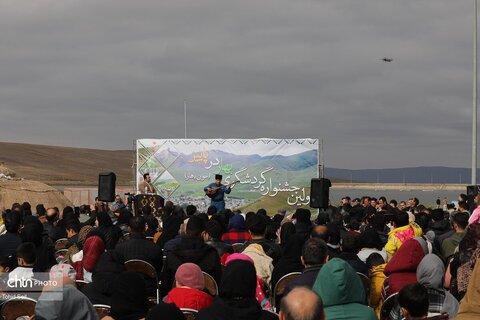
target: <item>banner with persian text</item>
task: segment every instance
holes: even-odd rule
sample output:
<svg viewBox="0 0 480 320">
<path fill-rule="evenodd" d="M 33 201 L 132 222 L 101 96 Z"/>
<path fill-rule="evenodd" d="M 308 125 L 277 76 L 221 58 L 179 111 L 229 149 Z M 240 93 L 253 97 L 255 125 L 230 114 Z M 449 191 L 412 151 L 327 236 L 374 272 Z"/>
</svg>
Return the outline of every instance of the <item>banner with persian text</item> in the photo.
<svg viewBox="0 0 480 320">
<path fill-rule="evenodd" d="M 238 181 L 230 194 L 226 196 L 226 207 L 232 209 L 255 210 L 261 207 L 271 211 L 283 208 L 292 210 L 299 207 L 308 206 L 310 199 L 309 194 L 311 178 L 318 177 L 319 153 L 319 139 L 141 139 L 136 141 L 137 157 L 137 184 L 142 181 L 144 173 L 150 173 L 151 181 L 159 195 L 179 205 L 193 204 L 201 211 L 205 211 L 211 200 L 205 195 L 203 188 L 214 181 L 215 174 L 223 175 L 223 183 L 227 184 Z"/>
</svg>

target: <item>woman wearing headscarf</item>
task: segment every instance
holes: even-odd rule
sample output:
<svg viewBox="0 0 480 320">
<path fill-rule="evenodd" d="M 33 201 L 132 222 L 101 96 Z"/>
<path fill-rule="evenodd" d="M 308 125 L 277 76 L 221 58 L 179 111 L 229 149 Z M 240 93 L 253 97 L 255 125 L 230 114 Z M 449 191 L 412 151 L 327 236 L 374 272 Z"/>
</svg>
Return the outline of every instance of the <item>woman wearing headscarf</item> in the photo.
<svg viewBox="0 0 480 320">
<path fill-rule="evenodd" d="M 83 280 L 88 282 L 92 282 L 92 273 L 100 257 L 105 251 L 105 244 L 103 240 L 100 236 L 95 235 L 87 238 L 84 243 L 83 250 L 76 255 L 82 255 L 81 260 L 73 263 L 73 267 L 74 267 L 77 273 L 77 280 Z"/>
<path fill-rule="evenodd" d="M 304 268 L 304 267 L 301 261 L 302 249 L 308 235 L 302 233 L 298 234 L 298 233 L 289 238 L 285 246 L 285 251 L 283 255 L 278 262 L 274 267 L 272 274 L 271 281 L 271 288 L 274 288 L 276 284 L 280 278 L 289 273 L 294 272 L 301 272 Z"/>
<path fill-rule="evenodd" d="M 464 298 L 461 300 L 459 310 L 457 315 L 456 320 L 471 320 L 480 318 L 480 263 L 477 263 L 474 268 Z"/>
<path fill-rule="evenodd" d="M 233 320 L 263 320 L 278 319 L 278 316 L 262 309 L 255 297 L 256 283 L 256 275 L 255 268 L 251 262 L 242 260 L 235 260 L 228 263 L 223 274 L 222 280 L 220 284 L 219 292 L 219 296 L 215 298 L 211 306 L 199 311 L 197 320 L 222 320 L 226 319 Z"/>
<path fill-rule="evenodd" d="M 114 286 L 114 288 L 111 300 L 111 317 L 116 320 L 133 320 L 144 319 L 148 312 L 148 304 L 147 291 L 142 276 L 138 273 L 126 271 L 120 274 L 116 280 Z"/>
<path fill-rule="evenodd" d="M 162 223 L 162 228 L 163 230 L 158 239 L 156 245 L 163 249 L 166 243 L 179 235 L 180 226 L 184 223 L 183 219 L 179 216 L 174 213 L 174 206 L 166 205 L 163 210 L 163 213 L 161 217 Z"/>
<path fill-rule="evenodd" d="M 169 304 L 161 301 L 160 303 L 150 310 L 148 314 L 145 319 L 146 320 L 150 320 L 167 319 L 166 315 L 168 315 L 168 320 L 183 320 L 186 318 L 185 317 L 178 307 L 173 304 Z"/>
<path fill-rule="evenodd" d="M 385 265 L 384 273 L 387 277 L 384 282 L 382 292 L 382 297 L 384 301 L 389 296 L 400 291 L 405 286 L 409 284 L 413 284 L 417 282 L 416 275 L 416 271 L 418 266 L 425 255 L 425 250 L 420 242 L 416 239 L 408 239 L 393 256 L 391 260 Z"/>
<path fill-rule="evenodd" d="M 288 241 L 288 239 L 296 233 L 295 229 L 295 225 L 291 222 L 284 222 L 286 223 L 282 224 L 279 230 L 279 241 L 283 252 L 284 252 L 286 244 Z"/>
<path fill-rule="evenodd" d="M 103 238 L 105 239 L 105 245 L 107 250 L 111 250 L 115 248 L 116 245 L 122 236 L 123 234 L 121 230 L 118 226 L 114 225 L 111 218 L 107 212 L 102 211 L 97 213 L 96 223 L 99 231 L 103 234 Z"/>
<path fill-rule="evenodd" d="M 95 228 L 91 227 L 93 226 L 87 225 L 80 229 L 78 237 L 77 242 L 70 247 L 68 249 L 67 253 L 66 253 L 64 258 L 68 263 L 72 263 L 72 256 L 73 256 L 83 249 L 83 245 L 85 240 L 90 232 Z"/>
<path fill-rule="evenodd" d="M 462 299 L 467 289 L 472 273 L 477 261 L 480 257 L 480 223 L 476 222 L 477 223 L 470 224 L 466 230 L 465 236 L 460 242 L 458 248 L 458 252 L 454 254 L 454 257 L 450 264 L 451 284 L 451 292 L 458 300 Z"/>
<path fill-rule="evenodd" d="M 417 269 L 416 273 L 418 282 L 427 288 L 429 297 L 429 313 L 435 313 L 440 314 L 444 312 L 447 312 L 450 318 L 454 318 L 458 311 L 459 304 L 454 296 L 444 289 L 444 280 L 445 268 L 441 259 L 436 254 L 427 254 L 422 260 Z"/>
<path fill-rule="evenodd" d="M 273 308 L 266 294 L 267 290 L 269 290 L 267 285 L 259 275 L 256 275 L 257 279 L 256 292 L 255 296 L 257 301 L 259 302 L 263 309 L 273 311 Z M 243 260 L 252 263 L 255 267 L 254 260 L 247 255 L 242 253 L 235 253 L 228 256 L 226 260 L 225 265 L 227 265 L 231 262 L 235 260 Z"/>
<path fill-rule="evenodd" d="M 246 230 L 246 226 L 244 217 L 240 214 L 236 214 L 230 219 L 229 228 L 227 232 L 223 234 L 221 240 L 227 244 L 242 243 L 251 240 L 251 234 Z"/>
</svg>

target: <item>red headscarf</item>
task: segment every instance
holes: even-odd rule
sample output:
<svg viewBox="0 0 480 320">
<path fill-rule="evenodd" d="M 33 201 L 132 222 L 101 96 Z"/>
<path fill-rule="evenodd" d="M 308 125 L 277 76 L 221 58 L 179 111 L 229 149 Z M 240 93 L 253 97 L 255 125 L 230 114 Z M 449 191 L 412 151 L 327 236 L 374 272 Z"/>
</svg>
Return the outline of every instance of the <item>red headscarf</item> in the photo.
<svg viewBox="0 0 480 320">
<path fill-rule="evenodd" d="M 105 251 L 105 244 L 101 237 L 97 236 L 91 236 L 85 240 L 83 247 L 83 257 L 82 261 L 77 262 L 73 263 L 73 267 L 74 267 L 77 273 L 77 280 L 83 280 L 83 269 L 89 272 L 92 272 L 98 261 L 100 257 Z"/>
</svg>

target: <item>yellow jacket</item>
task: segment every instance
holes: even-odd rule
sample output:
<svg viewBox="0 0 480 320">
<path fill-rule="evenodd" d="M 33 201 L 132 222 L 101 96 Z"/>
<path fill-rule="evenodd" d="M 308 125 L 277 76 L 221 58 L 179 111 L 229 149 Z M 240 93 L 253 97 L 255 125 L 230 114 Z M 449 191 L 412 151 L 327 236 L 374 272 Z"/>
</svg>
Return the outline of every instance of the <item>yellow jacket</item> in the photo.
<svg viewBox="0 0 480 320">
<path fill-rule="evenodd" d="M 373 267 L 370 271 L 370 305 L 376 312 L 378 318 L 380 319 L 380 312 L 382 304 L 382 296 L 381 296 L 383 284 L 386 277 L 383 271 L 387 263 Z"/>
<path fill-rule="evenodd" d="M 422 230 L 415 222 L 410 222 L 408 225 L 397 228 L 389 232 L 389 237 L 385 248 L 388 254 L 393 255 L 401 246 L 404 242 L 412 238 L 417 237 L 422 235 Z"/>
</svg>

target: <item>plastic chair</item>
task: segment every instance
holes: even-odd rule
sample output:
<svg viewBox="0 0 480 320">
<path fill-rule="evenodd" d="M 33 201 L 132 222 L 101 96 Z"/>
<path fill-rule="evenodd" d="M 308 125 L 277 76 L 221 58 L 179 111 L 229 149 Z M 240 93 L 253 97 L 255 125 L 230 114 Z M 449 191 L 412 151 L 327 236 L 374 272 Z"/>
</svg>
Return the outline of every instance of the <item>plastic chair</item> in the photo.
<svg viewBox="0 0 480 320">
<path fill-rule="evenodd" d="M 425 320 L 448 320 L 449 318 L 449 317 L 448 313 L 445 312 L 439 315 L 431 316 L 426 318 Z"/>
<path fill-rule="evenodd" d="M 55 252 L 55 257 L 56 259 L 61 258 L 62 258 L 67 254 L 68 250 L 69 249 L 60 249 Z"/>
<path fill-rule="evenodd" d="M 31 298 L 25 297 L 15 297 L 10 299 L 3 303 L 2 307 L 0 312 L 3 319 L 8 320 L 14 320 L 20 317 L 25 316 L 31 316 L 35 315 L 35 308 L 37 301 Z"/>
<path fill-rule="evenodd" d="M 380 315 L 380 320 L 384 320 L 389 319 L 389 316 L 392 309 L 396 304 L 398 301 L 398 293 L 394 293 L 388 297 L 387 298 L 384 302 L 381 308 Z"/>
<path fill-rule="evenodd" d="M 67 245 L 68 239 L 66 238 L 62 238 L 57 240 L 56 239 L 54 246 L 56 251 L 67 248 L 66 247 L 66 243 Z"/>
<path fill-rule="evenodd" d="M 369 305 L 370 299 L 370 278 L 363 274 L 364 273 L 357 272 L 357 273 L 361 280 L 364 287 L 366 298 L 366 305 Z"/>
<path fill-rule="evenodd" d="M 194 309 L 184 308 L 180 308 L 181 311 L 185 317 L 185 320 L 195 320 L 197 315 L 198 311 Z"/>
<path fill-rule="evenodd" d="M 110 313 L 111 307 L 108 305 L 98 304 L 94 304 L 93 306 L 95 309 L 99 319 L 101 319 L 106 316 L 110 315 Z"/>
<path fill-rule="evenodd" d="M 81 291 L 82 291 L 82 288 L 89 282 L 87 282 L 83 280 L 76 280 L 75 282 L 78 290 Z"/>
<path fill-rule="evenodd" d="M 218 288 L 218 286 L 215 280 L 212 276 L 205 272 L 201 272 L 204 274 L 205 282 L 205 289 L 209 294 L 213 296 L 217 296 L 219 291 Z"/>
<path fill-rule="evenodd" d="M 301 272 L 292 272 L 285 275 L 279 279 L 274 288 L 272 298 L 272 304 L 276 311 L 276 309 L 277 305 L 284 293 L 284 291 L 287 285 L 292 281 L 302 274 Z"/>
<path fill-rule="evenodd" d="M 124 264 L 127 271 L 137 272 L 143 274 L 149 278 L 155 281 L 157 287 L 156 290 L 156 297 L 149 297 L 149 300 L 155 300 L 158 305 L 160 298 L 160 290 L 158 276 L 155 268 L 149 263 L 143 260 L 136 259 L 132 259 L 125 262 Z"/>
<path fill-rule="evenodd" d="M 234 253 L 238 253 L 243 249 L 244 245 L 244 243 L 236 243 L 232 244 L 232 246 Z"/>
</svg>

